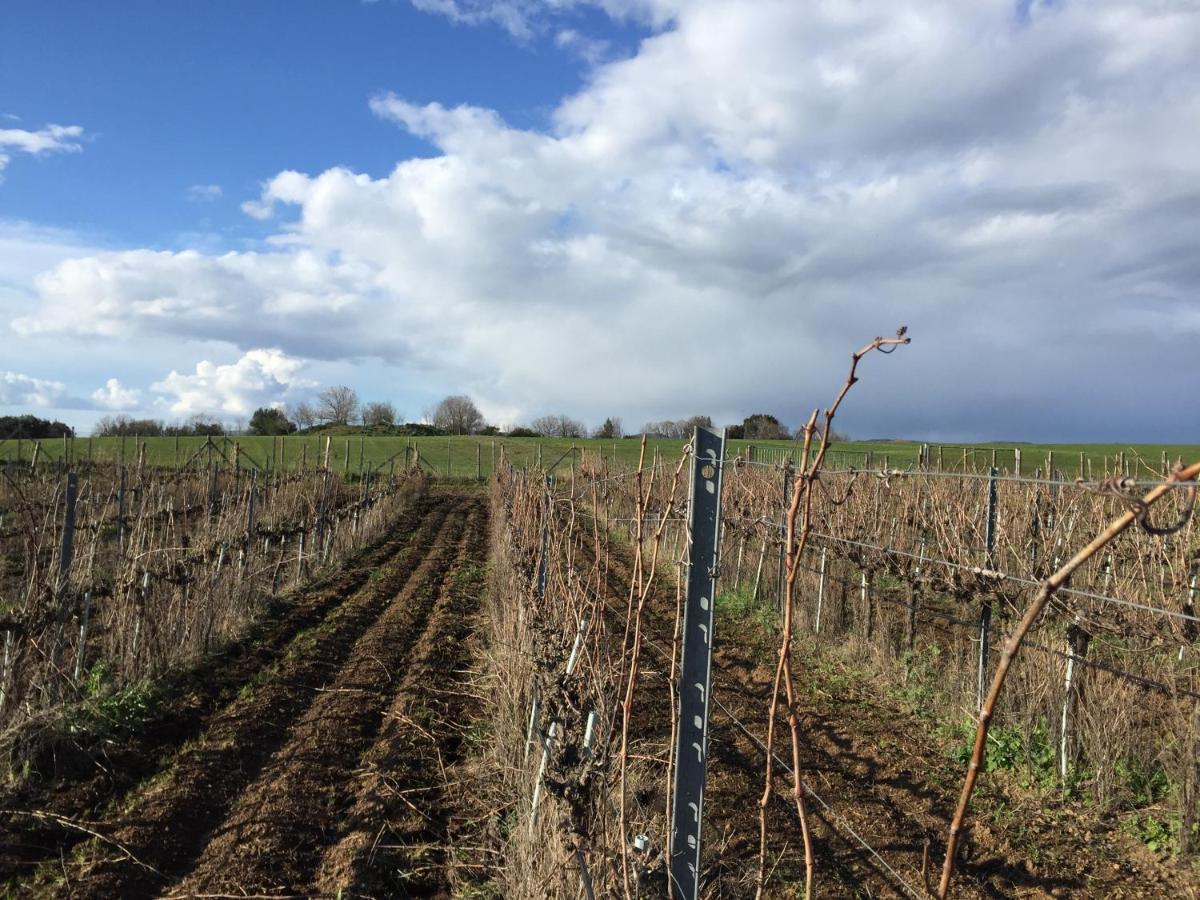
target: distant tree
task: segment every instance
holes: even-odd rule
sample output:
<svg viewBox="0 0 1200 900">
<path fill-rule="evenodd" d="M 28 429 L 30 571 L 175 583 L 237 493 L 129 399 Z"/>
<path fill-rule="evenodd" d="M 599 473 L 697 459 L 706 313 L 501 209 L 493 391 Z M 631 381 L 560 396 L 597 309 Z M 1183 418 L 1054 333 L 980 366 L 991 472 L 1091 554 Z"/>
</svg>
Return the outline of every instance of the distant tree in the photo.
<svg viewBox="0 0 1200 900">
<path fill-rule="evenodd" d="M 471 399 L 465 395 L 452 395 L 443 399 L 433 411 L 431 416 L 433 425 L 451 434 L 474 434 L 485 425 L 483 416 Z"/>
<path fill-rule="evenodd" d="M 256 435 L 285 435 L 296 431 L 296 425 L 290 420 L 282 409 L 271 407 L 263 407 L 255 410 L 249 422 L 249 433 Z"/>
<path fill-rule="evenodd" d="M 494 436 L 502 434 L 502 432 L 500 428 L 494 425 L 487 425 L 477 431 L 477 434 L 481 436 Z"/>
<path fill-rule="evenodd" d="M 132 436 L 155 437 L 164 435 L 165 426 L 161 421 L 152 419 L 136 419 L 123 415 L 102 417 L 96 424 L 93 431 L 96 436 Z"/>
<path fill-rule="evenodd" d="M 711 417 L 704 415 L 695 415 L 688 418 L 676 420 L 664 420 L 656 422 L 648 422 L 643 426 L 642 433 L 651 436 L 672 439 L 687 439 L 691 437 L 696 426 L 711 428 L 712 424 Z"/>
<path fill-rule="evenodd" d="M 359 407 L 359 399 L 357 394 L 352 388 L 343 385 L 326 388 L 318 395 L 316 411 L 317 417 L 322 423 L 347 426 L 355 417 Z"/>
<path fill-rule="evenodd" d="M 220 436 L 226 433 L 224 426 L 212 416 L 202 413 L 197 413 L 192 416 L 185 427 L 194 435 L 205 436 Z"/>
<path fill-rule="evenodd" d="M 0 416 L 0 440 L 13 439 L 40 439 L 58 437 L 74 434 L 74 430 L 69 426 L 57 420 L 53 421 L 43 419 L 27 414 L 16 416 Z"/>
<path fill-rule="evenodd" d="M 601 426 L 594 430 L 593 437 L 600 439 L 608 439 L 619 438 L 623 436 L 623 431 L 621 419 L 617 417 L 608 417 Z"/>
<path fill-rule="evenodd" d="M 308 402 L 301 402 L 291 407 L 289 418 L 296 423 L 298 428 L 306 429 L 314 426 L 318 420 L 317 412 Z"/>
<path fill-rule="evenodd" d="M 745 418 L 742 424 L 745 439 L 752 440 L 765 440 L 788 439 L 790 435 L 786 427 L 782 425 L 776 417 L 770 414 L 762 413 L 755 413 Z"/>
<path fill-rule="evenodd" d="M 736 425 L 730 425 L 726 427 L 726 437 L 731 440 L 744 439 L 745 435 L 745 430 L 742 424 L 738 424 Z"/>
<path fill-rule="evenodd" d="M 369 427 L 381 427 L 390 428 L 395 426 L 398 418 L 397 412 L 393 404 L 389 402 L 372 402 L 363 405 L 361 416 L 363 425 Z"/>
<path fill-rule="evenodd" d="M 542 416 L 532 422 L 532 428 L 540 435 L 548 437 L 571 438 L 580 438 L 586 435 L 586 425 L 564 414 Z"/>
<path fill-rule="evenodd" d="M 522 426 L 519 426 L 512 429 L 508 432 L 508 436 L 517 438 L 526 437 L 538 437 L 540 436 L 538 432 L 530 428 Z"/>
</svg>

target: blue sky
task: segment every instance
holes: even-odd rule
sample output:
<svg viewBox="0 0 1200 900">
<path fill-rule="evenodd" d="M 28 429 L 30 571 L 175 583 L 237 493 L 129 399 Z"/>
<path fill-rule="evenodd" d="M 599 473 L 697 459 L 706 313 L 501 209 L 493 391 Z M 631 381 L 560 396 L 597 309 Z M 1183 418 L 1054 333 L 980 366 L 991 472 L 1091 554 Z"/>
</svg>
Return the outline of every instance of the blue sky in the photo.
<svg viewBox="0 0 1200 900">
<path fill-rule="evenodd" d="M 16 115 L 25 128 L 52 122 L 81 123 L 88 133 L 85 153 L 26 160 L 6 180 L 0 202 L 4 217 L 79 229 L 113 245 L 175 248 L 202 234 L 231 248 L 270 232 L 239 212 L 240 201 L 257 195 L 259 182 L 283 168 L 312 172 L 339 165 L 376 176 L 386 175 L 399 159 L 431 153 L 428 145 L 369 114 L 367 99 L 383 90 L 450 105 L 470 104 L 497 110 L 516 127 L 542 127 L 559 98 L 580 88 L 587 73 L 573 52 L 546 40 L 518 41 L 497 27 L 472 28 L 399 2 L 360 3 L 349 0 L 206 0 L 202 3 L 167 3 L 139 0 L 112 3 L 11 0 L 5 4 L 0 39 L 0 114 Z M 571 18 L 613 41 L 628 41 L 633 33 L 592 11 Z M 187 203 L 187 190 L 194 185 L 220 185 L 224 196 L 206 203 Z"/>
<path fill-rule="evenodd" d="M 849 350 L 907 323 L 914 345 L 871 365 L 842 423 L 855 436 L 974 439 L 1199 441 L 1194 424 L 1169 398 L 1188 394 L 1200 374 L 1200 268 L 1200 10 L 1191 2 L 1015 0 L 796 3 L 792 0 L 330 0 L 323 2 L 90 3 L 8 1 L 0 21 L 0 412 L 34 411 L 87 427 L 114 412 L 177 419 L 201 412 L 236 422 L 258 405 L 299 403 L 327 384 L 350 383 L 367 399 L 390 399 L 411 419 L 448 393 L 468 392 L 502 426 L 560 411 L 594 424 L 614 414 L 627 424 L 702 413 L 727 422 L 764 409 L 795 426 L 840 383 Z"/>
</svg>

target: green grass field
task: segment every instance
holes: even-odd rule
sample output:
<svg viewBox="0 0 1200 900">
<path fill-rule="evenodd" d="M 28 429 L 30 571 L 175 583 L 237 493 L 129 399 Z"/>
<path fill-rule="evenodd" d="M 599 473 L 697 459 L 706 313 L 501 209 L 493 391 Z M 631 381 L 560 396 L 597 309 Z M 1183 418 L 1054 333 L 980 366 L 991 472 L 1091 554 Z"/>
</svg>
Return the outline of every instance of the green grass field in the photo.
<svg viewBox="0 0 1200 900">
<path fill-rule="evenodd" d="M 571 470 L 573 447 L 603 456 L 620 471 L 636 467 L 641 442 L 636 437 L 607 441 L 540 438 L 474 437 L 412 437 L 334 435 L 330 445 L 330 462 L 333 470 L 355 476 L 364 470 L 399 469 L 418 451 L 424 467 L 457 478 L 487 477 L 502 458 L 517 466 L 541 466 L 562 472 Z M 987 471 L 993 461 L 1003 472 L 1015 472 L 1016 448 L 1020 449 L 1022 474 L 1045 473 L 1047 458 L 1067 478 L 1082 475 L 1099 478 L 1107 471 L 1114 471 L 1123 454 L 1130 473 L 1143 478 L 1158 475 L 1164 452 L 1169 461 L 1200 459 L 1200 445 L 1118 444 L 955 444 L 930 444 L 930 467 L 951 471 Z M 143 443 L 148 464 L 172 466 L 187 464 L 200 451 L 205 462 L 210 458 L 205 437 L 165 438 L 79 438 L 66 444 L 58 438 L 40 441 L 39 461 L 60 461 L 66 452 L 74 462 L 135 462 Z M 298 469 L 319 467 L 324 451 L 325 438 L 322 434 L 281 438 L 248 436 L 213 438 L 223 455 L 213 459 L 232 461 L 237 446 L 243 467 Z M 831 468 L 870 467 L 906 468 L 917 465 L 922 445 L 913 441 L 838 442 L 831 447 L 828 463 Z M 799 442 L 734 440 L 728 443 L 728 455 L 750 456 L 757 461 L 774 464 L 799 457 Z M 32 460 L 35 441 L 0 441 L 0 460 Z M 649 439 L 646 460 L 650 461 L 656 448 L 668 459 L 676 458 L 684 442 L 677 440 Z"/>
</svg>

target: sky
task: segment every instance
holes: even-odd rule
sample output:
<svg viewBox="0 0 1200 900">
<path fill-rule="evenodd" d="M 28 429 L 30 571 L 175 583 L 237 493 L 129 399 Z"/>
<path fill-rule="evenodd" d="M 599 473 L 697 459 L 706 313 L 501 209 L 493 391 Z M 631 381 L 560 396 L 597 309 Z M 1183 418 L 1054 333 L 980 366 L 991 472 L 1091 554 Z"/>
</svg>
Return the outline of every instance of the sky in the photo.
<svg viewBox="0 0 1200 900">
<path fill-rule="evenodd" d="M 1193 0 L 886 0 L 235 0 L 192 3 L 7 0 L 0 12 L 0 414 L 31 412 L 89 430 L 100 416 L 119 414 L 181 420 L 199 412 L 237 423 L 259 406 L 295 404 L 342 383 L 416 421 L 445 394 L 468 393 L 492 422 L 509 427 L 555 412 L 595 425 L 615 415 L 633 430 L 644 422 L 706 413 L 720 424 L 769 411 L 794 428 L 838 391 L 854 348 L 907 324 L 912 345 L 864 361 L 838 425 L 852 436 L 950 440 L 1200 442 L 1200 5 Z"/>
</svg>

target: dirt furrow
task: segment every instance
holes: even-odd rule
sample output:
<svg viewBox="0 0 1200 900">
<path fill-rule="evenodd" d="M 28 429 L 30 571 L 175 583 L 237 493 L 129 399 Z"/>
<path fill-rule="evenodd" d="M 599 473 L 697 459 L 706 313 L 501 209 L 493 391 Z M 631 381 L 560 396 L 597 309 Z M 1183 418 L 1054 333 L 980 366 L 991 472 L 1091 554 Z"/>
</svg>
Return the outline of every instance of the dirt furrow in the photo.
<svg viewBox="0 0 1200 900">
<path fill-rule="evenodd" d="M 244 685 L 237 699 L 215 716 L 198 741 L 183 748 L 163 775 L 137 794 L 127 808 L 111 815 L 112 826 L 99 829 L 106 839 L 81 848 L 79 872 L 59 888 L 73 896 L 111 897 L 144 896 L 163 888 L 167 881 L 188 869 L 211 832 L 247 784 L 251 783 L 288 735 L 292 726 L 348 659 L 356 637 L 373 622 L 422 565 L 430 545 L 449 529 L 450 502 L 434 497 L 414 539 L 368 577 L 367 584 L 341 604 L 316 628 L 297 636 L 283 657 Z"/>
<path fill-rule="evenodd" d="M 216 892 L 230 893 L 287 892 L 311 895 L 309 885 L 325 845 L 335 839 L 344 809 L 352 803 L 359 782 L 351 775 L 364 752 L 374 743 L 392 696 L 410 680 L 412 653 L 432 628 L 430 620 L 441 585 L 466 556 L 471 533 L 479 529 L 484 515 L 481 499 L 456 499 L 452 530 L 431 547 L 420 572 L 357 641 L 346 665 L 330 688 L 320 693 L 258 778 L 241 795 L 200 856 L 195 867 L 177 888 L 181 894 Z"/>
<path fill-rule="evenodd" d="M 0 884 L 28 872 L 42 860 L 60 860 L 87 834 L 56 823 L 48 815 L 73 820 L 94 820 L 102 807 L 117 802 L 141 782 L 156 775 L 172 757 L 171 750 L 199 736 L 212 716 L 235 698 L 242 684 L 283 656 L 296 634 L 319 623 L 349 595 L 360 589 L 371 572 L 391 557 L 412 537 L 426 511 L 424 498 L 416 497 L 389 533 L 344 562 L 337 569 L 268 604 L 261 616 L 242 638 L 222 648 L 194 666 L 167 674 L 156 690 L 156 709 L 133 733 L 54 741 L 34 764 L 35 774 L 17 787 L 0 794 L 0 803 L 5 809 L 37 811 L 42 817 L 14 815 L 0 822 Z"/>
<path fill-rule="evenodd" d="M 447 788 L 455 782 L 474 703 L 462 684 L 477 649 L 471 640 L 477 621 L 487 554 L 487 524 L 480 522 L 467 535 L 465 558 L 443 584 L 431 622 L 416 647 L 406 680 L 393 700 L 378 738 L 362 760 L 359 785 L 353 805 L 346 811 L 338 839 L 326 849 L 313 880 L 318 892 L 342 896 L 431 896 L 449 893 L 450 860 L 448 851 L 454 840 L 454 800 Z"/>
</svg>

